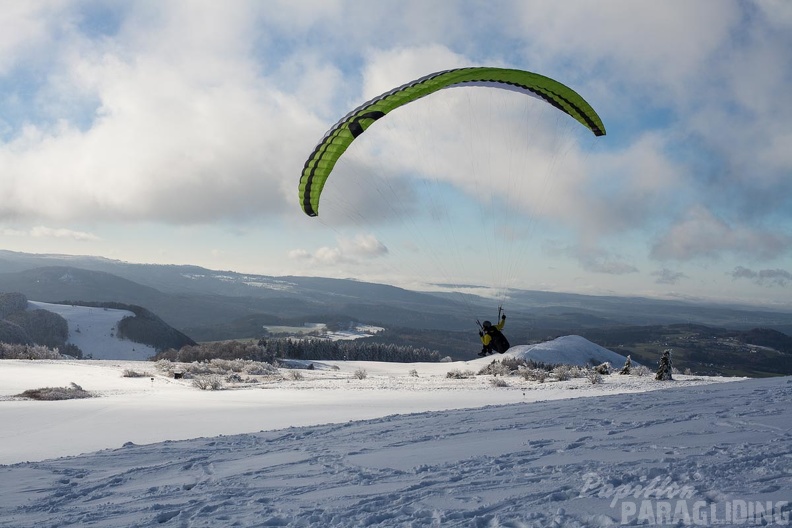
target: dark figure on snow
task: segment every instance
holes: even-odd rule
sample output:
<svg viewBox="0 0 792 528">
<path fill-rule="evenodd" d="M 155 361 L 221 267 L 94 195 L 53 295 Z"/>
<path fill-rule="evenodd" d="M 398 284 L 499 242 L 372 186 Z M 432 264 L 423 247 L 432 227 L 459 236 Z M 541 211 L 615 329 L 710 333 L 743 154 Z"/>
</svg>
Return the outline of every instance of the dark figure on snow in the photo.
<svg viewBox="0 0 792 528">
<path fill-rule="evenodd" d="M 483 346 L 481 351 L 478 355 L 482 357 L 495 352 L 502 353 L 506 352 L 510 346 L 509 342 L 501 331 L 505 324 L 506 317 L 505 314 L 501 316 L 500 322 L 496 325 L 492 325 L 490 321 L 483 321 L 482 328 L 479 333 Z"/>
</svg>

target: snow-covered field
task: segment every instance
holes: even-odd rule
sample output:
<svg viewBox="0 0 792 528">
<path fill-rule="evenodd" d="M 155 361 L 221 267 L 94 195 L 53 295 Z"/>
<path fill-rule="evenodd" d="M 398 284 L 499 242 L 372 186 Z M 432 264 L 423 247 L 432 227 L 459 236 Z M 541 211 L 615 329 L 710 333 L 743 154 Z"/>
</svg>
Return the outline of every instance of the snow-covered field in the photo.
<svg viewBox="0 0 792 528">
<path fill-rule="evenodd" d="M 85 357 L 92 357 L 96 359 L 129 359 L 146 360 L 156 354 L 156 350 L 151 346 L 127 340 L 119 339 L 117 335 L 118 325 L 122 318 L 135 315 L 132 311 L 105 308 L 78 306 L 29 301 L 29 309 L 41 309 L 56 313 L 66 319 L 69 329 L 68 343 L 76 345 L 82 350 Z"/>
<path fill-rule="evenodd" d="M 289 375 L 236 390 L 200 391 L 188 381 L 164 377 L 151 363 L 119 361 L 0 361 L 0 464 L 0 512 L 0 526 L 478 526 L 749 525 L 788 523 L 792 496 L 792 379 L 739 380 L 678 376 L 674 382 L 657 382 L 651 377 L 608 375 L 600 385 L 583 378 L 562 382 L 530 382 L 518 377 L 505 378 L 507 386 L 495 386 L 492 375 L 450 380 L 447 371 L 476 371 L 494 359 L 490 357 L 466 362 L 427 364 L 322 362 L 293 380 Z M 71 381 L 100 396 L 91 399 L 48 402 L 19 400 L 10 397 L 30 388 L 68 385 Z M 151 377 L 122 378 L 124 369 L 150 372 Z M 365 369 L 365 380 L 354 375 Z"/>
</svg>

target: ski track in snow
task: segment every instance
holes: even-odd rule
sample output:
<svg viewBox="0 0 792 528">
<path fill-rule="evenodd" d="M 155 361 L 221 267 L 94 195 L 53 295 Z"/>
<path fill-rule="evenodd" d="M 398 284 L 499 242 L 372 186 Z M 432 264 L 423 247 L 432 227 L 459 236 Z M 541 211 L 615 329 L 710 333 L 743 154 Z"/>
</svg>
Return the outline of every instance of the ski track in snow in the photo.
<svg viewBox="0 0 792 528">
<path fill-rule="evenodd" d="M 126 447 L 83 456 L 0 467 L 0 526 L 19 528 L 29 526 L 436 526 L 595 527 L 637 523 L 635 516 L 622 518 L 624 504 L 640 503 L 640 498 L 614 499 L 608 489 L 644 485 L 659 477 L 692 491 L 687 504 L 704 500 L 715 512 L 730 500 L 792 502 L 792 378 L 775 378 L 673 388 L 668 390 L 393 416 L 364 421 Z M 782 510 L 789 520 L 789 505 Z"/>
</svg>

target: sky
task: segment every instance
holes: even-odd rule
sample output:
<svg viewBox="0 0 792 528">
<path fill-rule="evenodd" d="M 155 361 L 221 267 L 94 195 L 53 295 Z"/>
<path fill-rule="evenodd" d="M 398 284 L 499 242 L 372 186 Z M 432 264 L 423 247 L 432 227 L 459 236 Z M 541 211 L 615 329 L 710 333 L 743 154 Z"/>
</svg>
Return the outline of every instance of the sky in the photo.
<svg viewBox="0 0 792 528">
<path fill-rule="evenodd" d="M 130 262 L 198 265 L 246 273 L 343 277 L 429 290 L 445 285 L 503 296 L 507 288 L 745 303 L 792 308 L 792 4 L 786 1 L 674 0 L 665 2 L 435 1 L 145 1 L 117 2 L 61 0 L 4 4 L 0 20 L 0 248 L 14 251 L 101 256 Z M 368 129 L 342 157 L 327 183 L 317 219 L 302 214 L 296 189 L 303 163 L 327 130 L 351 109 L 388 90 L 438 70 L 483 65 L 523 69 L 554 78 L 579 92 L 601 116 L 608 134 L 597 139 L 575 121 L 541 101 L 502 90 L 460 87 L 438 93 L 395 111 Z"/>
</svg>

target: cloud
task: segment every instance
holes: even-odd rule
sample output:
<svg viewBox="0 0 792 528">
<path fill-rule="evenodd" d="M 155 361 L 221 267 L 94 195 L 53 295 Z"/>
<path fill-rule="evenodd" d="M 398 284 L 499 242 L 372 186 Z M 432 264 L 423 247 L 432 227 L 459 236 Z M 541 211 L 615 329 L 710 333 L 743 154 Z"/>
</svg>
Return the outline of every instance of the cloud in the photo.
<svg viewBox="0 0 792 528">
<path fill-rule="evenodd" d="M 630 263 L 622 256 L 608 251 L 604 249 L 590 244 L 578 245 L 561 245 L 551 242 L 545 242 L 544 249 L 548 254 L 565 256 L 575 258 L 582 268 L 588 271 L 595 273 L 614 275 L 621 275 L 635 273 L 639 271 L 637 267 Z"/>
<path fill-rule="evenodd" d="M 99 241 L 101 238 L 91 233 L 71 230 L 63 228 L 51 228 L 44 226 L 37 226 L 27 230 L 19 230 L 6 228 L 0 229 L 0 234 L 7 236 L 29 237 L 38 238 L 47 238 L 70 239 L 77 241 Z"/>
<path fill-rule="evenodd" d="M 559 220 L 575 226 L 587 239 L 644 229 L 676 207 L 680 200 L 680 189 L 685 183 L 686 169 L 668 156 L 670 148 L 668 135 L 649 131 L 622 148 L 590 156 L 587 165 L 589 174 L 580 178 L 579 182 L 569 181 L 558 194 L 559 208 Z"/>
<path fill-rule="evenodd" d="M 0 76 L 13 67 L 19 61 L 29 60 L 37 49 L 42 49 L 51 39 L 48 24 L 49 17 L 58 14 L 59 8 L 55 5 L 44 3 L 30 3 L 25 2 L 5 5 L 3 11 L 3 15 L 0 19 Z"/>
<path fill-rule="evenodd" d="M 738 258 L 780 259 L 792 249 L 792 134 L 788 125 L 792 120 L 792 9 L 786 1 L 672 0 L 645 5 L 627 0 L 606 2 L 440 2 L 380 0 L 373 9 L 350 2 L 272 0 L 267 3 L 182 3 L 20 2 L 2 12 L 0 30 L 0 218 L 30 236 L 34 225 L 104 225 L 133 234 L 142 226 L 206 224 L 276 236 L 268 226 L 298 226 L 297 179 L 307 155 L 334 121 L 367 99 L 426 73 L 452 67 L 490 64 L 529 69 L 560 80 L 582 94 L 602 116 L 609 135 L 594 139 L 575 121 L 540 101 L 482 97 L 479 89 L 450 90 L 387 114 L 346 151 L 323 195 L 321 219 L 334 227 L 382 228 L 390 234 L 408 224 L 419 233 L 430 222 L 463 218 L 467 229 L 488 222 L 506 223 L 511 230 L 564 238 L 567 254 L 585 270 L 613 275 L 634 274 L 649 242 L 652 259 L 682 263 L 701 258 L 728 261 L 720 270 L 722 280 Z M 384 248 L 351 238 L 320 249 L 292 251 L 292 264 L 364 264 L 368 255 L 385 255 Z M 664 283 L 683 279 L 674 265 L 643 278 Z M 429 196 L 427 181 L 439 189 Z"/>
<path fill-rule="evenodd" d="M 504 27 L 511 35 L 530 34 L 525 53 L 533 67 L 565 79 L 587 96 L 602 116 L 609 131 L 603 142 L 613 160 L 634 166 L 633 176 L 640 181 L 643 175 L 639 165 L 631 161 L 631 154 L 640 152 L 639 144 L 662 130 L 663 140 L 653 149 L 659 161 L 675 169 L 677 176 L 660 194 L 639 201 L 640 194 L 619 184 L 631 181 L 620 176 L 613 188 L 612 209 L 603 208 L 604 200 L 578 210 L 582 218 L 593 212 L 591 228 L 621 228 L 638 218 L 638 227 L 648 226 L 680 206 L 671 204 L 665 211 L 662 204 L 675 195 L 683 207 L 702 202 L 717 215 L 731 214 L 735 221 L 760 223 L 778 211 L 792 211 L 792 153 L 789 123 L 792 118 L 792 63 L 787 59 L 792 45 L 792 10 L 788 3 L 775 1 L 749 4 L 734 1 L 662 2 L 648 6 L 627 0 L 602 3 L 566 2 L 549 6 L 541 2 L 520 2 L 520 14 Z M 642 219 L 637 214 L 639 204 L 648 204 Z M 613 134 L 618 137 L 615 151 Z"/>
<path fill-rule="evenodd" d="M 58 9 L 14 9 L 19 28 L 8 33 L 5 57 L 13 61 L 13 50 L 42 46 L 52 38 L 39 18 L 57 28 L 58 48 L 47 62 L 50 82 L 39 90 L 42 102 L 55 100 L 49 123 L 33 123 L 0 153 L 0 166 L 11 178 L 7 194 L 15 197 L 13 204 L 3 203 L 0 216 L 68 219 L 90 217 L 123 221 L 142 218 L 173 223 L 194 223 L 291 213 L 294 174 L 329 123 L 364 100 L 430 71 L 475 63 L 523 64 L 566 81 L 590 98 L 608 123 L 621 124 L 626 117 L 670 108 L 695 120 L 678 119 L 724 155 L 746 151 L 745 157 L 783 169 L 791 163 L 782 132 L 789 116 L 772 117 L 783 112 L 784 56 L 771 38 L 783 38 L 784 7 L 764 4 L 748 19 L 737 2 L 668 2 L 649 7 L 618 1 L 604 6 L 575 2 L 549 6 L 528 1 L 493 10 L 468 3 L 383 2 L 380 9 L 360 9 L 336 3 L 279 2 L 276 10 L 242 4 L 229 6 L 165 4 L 157 8 L 126 7 L 116 30 L 97 38 L 81 25 L 67 22 L 97 15 L 78 5 Z M 577 147 L 564 145 L 563 171 L 554 172 L 553 193 L 542 193 L 542 179 L 526 184 L 524 206 L 582 229 L 614 232 L 651 223 L 680 182 L 672 177 L 680 168 L 669 157 L 672 138 L 645 131 L 603 157 L 590 158 Z M 398 146 L 377 163 L 388 172 L 420 169 L 421 160 L 397 155 L 413 145 L 408 137 L 393 137 Z M 477 185 L 451 151 L 439 176 L 473 193 Z M 751 119 L 751 127 L 729 125 L 733 100 L 743 106 L 774 101 Z M 560 158 L 540 137 L 523 162 L 540 170 Z M 497 134 L 494 146 L 498 150 L 515 128 L 502 116 L 486 134 Z M 604 181 L 591 179 L 590 166 L 604 164 L 611 196 L 591 195 Z M 734 67 L 758 56 L 756 75 L 745 76 Z M 523 46 L 506 56 L 501 47 L 512 36 Z M 492 174 L 513 172 L 506 163 L 492 163 Z M 724 48 L 731 34 L 738 30 L 745 38 Z M 514 189 L 495 179 L 496 189 L 504 196 Z M 435 130 L 459 128 L 452 116 Z M 741 176 L 752 180 L 768 177 L 760 170 Z M 775 199 L 789 194 L 772 192 L 778 182 L 764 192 Z M 492 40 L 492 28 L 500 28 L 506 38 Z M 751 150 L 730 148 L 748 139 Z M 726 136 L 730 144 L 712 145 L 711 141 Z M 715 121 L 718 133 L 700 127 Z M 80 118 L 74 116 L 75 109 L 90 110 Z"/>
<path fill-rule="evenodd" d="M 309 260 L 311 257 L 311 253 L 304 249 L 293 249 L 288 252 L 288 258 L 292 260 Z"/>
<path fill-rule="evenodd" d="M 359 264 L 364 261 L 386 256 L 389 252 L 388 248 L 373 235 L 369 234 L 359 234 L 352 238 L 338 237 L 338 245 L 334 247 L 324 246 L 319 248 L 312 252 L 302 248 L 292 250 L 287 254 L 291 260 L 305 262 L 312 265 L 325 266 L 340 264 Z"/>
<path fill-rule="evenodd" d="M 654 272 L 652 272 L 652 276 L 658 277 L 654 282 L 658 284 L 662 284 L 671 285 L 676 284 L 682 279 L 687 278 L 687 275 L 681 272 L 675 272 L 666 268 L 662 269 Z"/>
<path fill-rule="evenodd" d="M 360 234 L 351 239 L 340 238 L 339 242 L 340 248 L 346 254 L 352 255 L 365 258 L 376 258 L 388 254 L 388 248 L 373 235 L 369 234 L 364 235 Z"/>
<path fill-rule="evenodd" d="M 581 263 L 584 269 L 592 272 L 613 275 L 623 275 L 638 272 L 638 268 L 626 262 L 607 255 L 589 255 L 581 259 Z"/>
<path fill-rule="evenodd" d="M 737 266 L 730 275 L 735 279 L 747 279 L 752 280 L 755 284 L 769 287 L 774 286 L 787 287 L 792 281 L 792 273 L 781 269 L 765 269 L 757 271 L 741 266 Z"/>
<path fill-rule="evenodd" d="M 683 218 L 675 223 L 651 248 L 651 257 L 660 260 L 670 260 L 687 261 L 699 258 L 716 258 L 725 253 L 730 253 L 762 259 L 772 259 L 783 255 L 792 249 L 792 236 L 739 225 L 734 225 L 718 217 L 701 205 L 691 208 Z"/>
<path fill-rule="evenodd" d="M 26 219 L 138 221 L 143 220 L 189 224 L 281 214 L 291 207 L 301 159 L 324 127 L 290 95 L 278 90 L 261 71 L 248 52 L 253 24 L 237 9 L 187 8 L 169 4 L 150 21 L 150 27 L 136 27 L 144 21 L 132 17 L 117 35 L 85 44 L 84 35 L 73 35 L 57 49 L 50 83 L 40 91 L 61 94 L 57 107 L 88 108 L 78 119 L 71 114 L 22 126 L 7 144 L 0 143 L 0 167 L 2 171 L 0 217 Z M 285 185 L 285 175 L 294 174 L 291 186 Z"/>
</svg>

